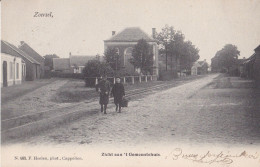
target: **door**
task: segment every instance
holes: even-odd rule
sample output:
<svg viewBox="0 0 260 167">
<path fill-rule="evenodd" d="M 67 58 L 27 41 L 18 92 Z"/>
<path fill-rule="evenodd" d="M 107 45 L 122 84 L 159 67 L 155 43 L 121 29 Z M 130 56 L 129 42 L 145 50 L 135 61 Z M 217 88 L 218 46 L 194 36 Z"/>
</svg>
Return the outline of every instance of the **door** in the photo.
<svg viewBox="0 0 260 167">
<path fill-rule="evenodd" d="M 7 83 L 7 63 L 5 60 L 3 63 L 3 85 L 4 87 L 8 86 Z"/>
</svg>

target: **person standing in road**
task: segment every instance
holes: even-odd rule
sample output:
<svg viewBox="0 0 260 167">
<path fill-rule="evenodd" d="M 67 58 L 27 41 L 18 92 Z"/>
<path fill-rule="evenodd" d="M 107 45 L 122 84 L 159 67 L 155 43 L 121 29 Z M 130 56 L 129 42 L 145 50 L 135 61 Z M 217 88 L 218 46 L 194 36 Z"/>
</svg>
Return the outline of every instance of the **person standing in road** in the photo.
<svg viewBox="0 0 260 167">
<path fill-rule="evenodd" d="M 125 96 L 125 92 L 124 85 L 120 82 L 120 78 L 116 78 L 116 82 L 113 87 L 111 92 L 111 96 L 115 97 L 114 98 L 114 102 L 116 106 L 116 113 L 118 110 L 119 108 L 119 114 L 121 111 L 121 107 L 123 96 Z"/>
<path fill-rule="evenodd" d="M 107 105 L 109 101 L 109 99 L 110 85 L 109 81 L 108 81 L 106 76 L 102 77 L 104 78 L 101 77 L 101 79 L 97 85 L 96 84 L 96 89 L 100 94 L 100 98 L 99 102 L 101 106 L 101 111 L 102 113 L 104 110 L 104 114 L 106 114 Z"/>
</svg>

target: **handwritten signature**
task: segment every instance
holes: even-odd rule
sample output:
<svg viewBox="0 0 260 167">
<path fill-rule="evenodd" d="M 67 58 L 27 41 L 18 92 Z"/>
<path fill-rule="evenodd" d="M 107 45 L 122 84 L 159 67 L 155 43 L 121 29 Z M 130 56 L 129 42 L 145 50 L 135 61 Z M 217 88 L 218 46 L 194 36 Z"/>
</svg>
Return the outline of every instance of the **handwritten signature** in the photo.
<svg viewBox="0 0 260 167">
<path fill-rule="evenodd" d="M 183 159 L 190 160 L 194 162 L 211 164 L 216 163 L 228 164 L 232 164 L 233 163 L 235 158 L 241 158 L 243 157 L 248 159 L 252 159 L 256 160 L 260 158 L 260 156 L 257 152 L 253 154 L 250 154 L 245 151 L 240 152 L 242 153 L 236 154 L 225 153 L 222 151 L 218 152 L 217 154 L 210 151 L 208 151 L 204 154 L 200 154 L 194 153 L 196 154 L 188 153 L 184 153 L 181 148 L 175 148 L 174 150 L 170 152 L 168 156 L 165 157 L 165 159 L 170 159 L 174 160 Z"/>
</svg>

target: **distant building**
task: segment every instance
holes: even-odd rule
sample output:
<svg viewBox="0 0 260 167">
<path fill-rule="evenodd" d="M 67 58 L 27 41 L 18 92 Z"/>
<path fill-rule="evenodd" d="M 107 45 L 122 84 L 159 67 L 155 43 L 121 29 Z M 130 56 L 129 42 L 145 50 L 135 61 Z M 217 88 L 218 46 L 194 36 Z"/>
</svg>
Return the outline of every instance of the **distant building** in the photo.
<svg viewBox="0 0 260 167">
<path fill-rule="evenodd" d="M 11 86 L 12 85 L 21 84 L 24 79 L 25 81 L 26 73 L 26 66 L 25 62 L 21 57 L 19 51 L 18 52 L 19 49 L 5 41 L 1 40 L 1 68 L 1 87 Z"/>
<path fill-rule="evenodd" d="M 238 65 L 238 74 L 240 77 L 244 77 L 245 76 L 244 71 L 244 63 L 246 60 L 244 56 L 243 59 L 237 59 L 238 64 L 237 62 Z"/>
<path fill-rule="evenodd" d="M 256 85 L 259 89 L 260 87 L 260 44 L 258 47 L 253 50 L 256 52 L 247 59 L 246 60 L 243 64 L 243 72 L 245 77 L 250 79 L 254 79 L 256 81 Z"/>
<path fill-rule="evenodd" d="M 147 42 L 151 47 L 150 46 L 150 51 L 153 55 L 153 72 L 152 70 L 153 75 L 158 75 L 158 46 L 156 41 L 154 38 L 155 34 L 155 30 L 156 29 L 152 28 L 153 36 L 151 36 L 147 34 L 142 30 L 138 27 L 129 27 L 131 28 L 126 28 L 117 34 L 116 33 L 115 31 L 112 31 L 112 37 L 106 40 L 104 40 L 104 50 L 111 49 L 115 48 L 118 51 L 120 64 L 121 64 L 122 68 L 125 68 L 128 73 L 140 72 L 139 70 L 132 65 L 129 61 L 130 58 L 132 58 L 132 52 L 135 45 L 137 44 L 138 40 L 143 39 L 147 41 Z"/>
<path fill-rule="evenodd" d="M 71 55 L 71 52 L 69 58 L 54 58 L 53 61 L 53 65 L 54 71 L 58 72 L 69 73 L 82 73 L 85 66 L 88 61 L 97 59 L 97 56 L 93 56 L 79 55 Z"/>
<path fill-rule="evenodd" d="M 28 54 L 31 58 L 35 60 L 39 63 L 40 63 L 40 78 L 44 78 L 45 71 L 45 67 L 43 66 L 45 66 L 44 61 L 45 63 L 44 59 L 45 60 L 42 56 L 33 49 L 26 43 L 23 41 L 21 41 L 20 44 L 19 49 Z"/>
<path fill-rule="evenodd" d="M 191 69 L 191 75 L 200 75 L 207 74 L 208 72 L 209 65 L 208 64 L 206 61 L 206 60 L 202 61 L 198 61 L 194 63 Z"/>
</svg>

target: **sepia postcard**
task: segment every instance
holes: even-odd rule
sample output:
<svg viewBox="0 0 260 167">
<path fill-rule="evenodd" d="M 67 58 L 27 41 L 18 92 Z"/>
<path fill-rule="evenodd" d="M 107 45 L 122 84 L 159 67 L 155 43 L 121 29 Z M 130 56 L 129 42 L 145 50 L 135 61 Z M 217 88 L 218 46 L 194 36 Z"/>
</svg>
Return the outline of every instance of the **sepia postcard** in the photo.
<svg viewBox="0 0 260 167">
<path fill-rule="evenodd" d="M 1 150 L 1 167 L 134 167 L 155 167 L 159 166 L 172 167 L 260 167 L 260 161 L 260 0 L 94 0 L 1 0 Z"/>
</svg>

